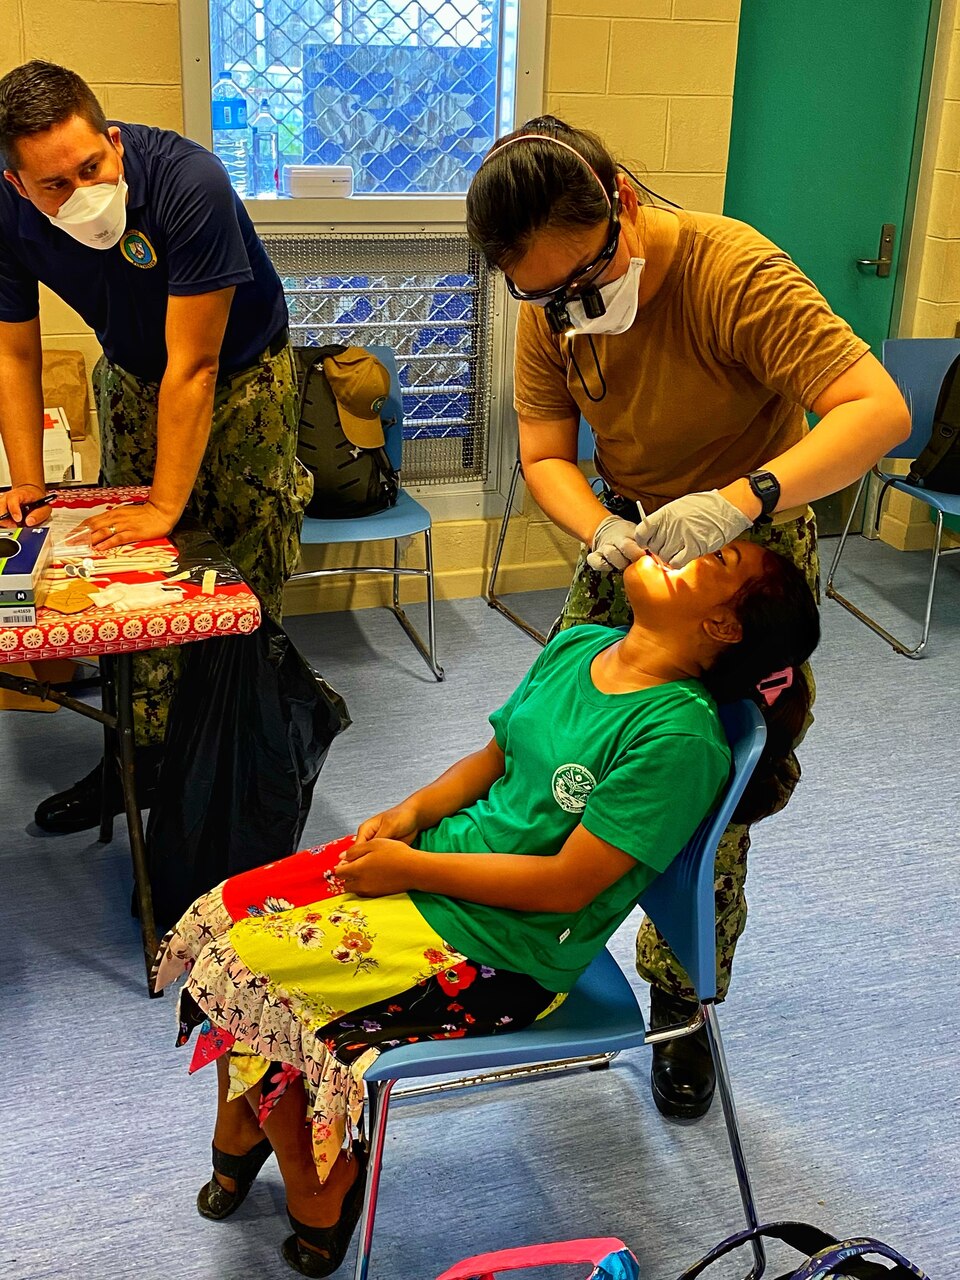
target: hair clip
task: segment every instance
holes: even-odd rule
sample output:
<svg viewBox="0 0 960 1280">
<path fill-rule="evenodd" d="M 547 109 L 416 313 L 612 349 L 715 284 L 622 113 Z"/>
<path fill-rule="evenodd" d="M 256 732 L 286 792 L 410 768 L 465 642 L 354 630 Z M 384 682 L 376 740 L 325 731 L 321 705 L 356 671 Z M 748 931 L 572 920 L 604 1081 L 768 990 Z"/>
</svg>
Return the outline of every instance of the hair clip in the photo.
<svg viewBox="0 0 960 1280">
<path fill-rule="evenodd" d="M 794 678 L 794 670 L 791 666 L 773 673 L 759 682 L 756 688 L 765 701 L 768 707 L 772 706 L 782 691 L 792 686 Z"/>
</svg>

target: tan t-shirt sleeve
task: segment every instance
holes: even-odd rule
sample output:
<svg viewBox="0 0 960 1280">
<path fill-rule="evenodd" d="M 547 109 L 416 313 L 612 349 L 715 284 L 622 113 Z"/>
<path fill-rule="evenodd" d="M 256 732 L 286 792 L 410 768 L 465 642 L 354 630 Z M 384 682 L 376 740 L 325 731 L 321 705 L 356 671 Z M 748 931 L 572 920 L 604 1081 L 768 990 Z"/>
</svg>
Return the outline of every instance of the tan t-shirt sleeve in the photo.
<svg viewBox="0 0 960 1280">
<path fill-rule="evenodd" d="M 847 322 L 835 314 L 817 288 L 786 255 L 775 253 L 756 265 L 747 275 L 738 296 L 718 300 L 721 345 L 735 361 L 745 366 L 761 384 L 809 410 L 823 390 L 867 351 L 870 346 L 856 335 Z"/>
<path fill-rule="evenodd" d="M 518 414 L 524 418 L 552 422 L 574 418 L 579 421 L 580 410 L 567 387 L 565 364 L 561 354 L 558 340 L 551 335 L 543 310 L 528 303 L 520 303 L 515 339 L 514 392 L 514 405 Z"/>
</svg>

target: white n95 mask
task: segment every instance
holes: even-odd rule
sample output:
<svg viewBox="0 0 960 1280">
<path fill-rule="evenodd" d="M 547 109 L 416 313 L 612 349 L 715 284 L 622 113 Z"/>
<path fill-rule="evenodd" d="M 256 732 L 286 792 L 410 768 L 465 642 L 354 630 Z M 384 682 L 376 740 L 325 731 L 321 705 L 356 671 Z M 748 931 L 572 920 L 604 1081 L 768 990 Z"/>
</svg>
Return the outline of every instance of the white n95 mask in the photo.
<svg viewBox="0 0 960 1280">
<path fill-rule="evenodd" d="M 76 188 L 54 215 L 46 215 L 51 224 L 81 243 L 95 249 L 108 250 L 118 243 L 125 229 L 127 213 L 126 208 L 127 186 L 122 175 L 117 184 L 101 183 Z"/>
<path fill-rule="evenodd" d="M 645 259 L 635 257 L 630 259 L 626 273 L 618 279 L 597 289 L 604 306 L 603 314 L 595 317 L 588 316 L 582 300 L 575 298 L 566 302 L 565 307 L 571 323 L 569 331 L 576 334 L 600 334 L 617 335 L 625 332 L 633 325 L 639 306 L 639 288 L 640 276 L 645 264 Z"/>
</svg>

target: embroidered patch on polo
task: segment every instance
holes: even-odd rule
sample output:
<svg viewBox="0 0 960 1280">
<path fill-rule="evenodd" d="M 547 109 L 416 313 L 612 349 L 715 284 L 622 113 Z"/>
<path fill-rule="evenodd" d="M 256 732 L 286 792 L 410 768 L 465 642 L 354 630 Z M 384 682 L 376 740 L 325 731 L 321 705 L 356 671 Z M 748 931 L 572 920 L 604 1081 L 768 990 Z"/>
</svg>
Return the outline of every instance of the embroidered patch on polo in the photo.
<svg viewBox="0 0 960 1280">
<path fill-rule="evenodd" d="M 123 235 L 120 244 L 122 253 L 125 259 L 134 266 L 145 269 L 154 267 L 157 263 L 157 255 L 150 241 L 143 232 L 136 230 L 130 230 Z"/>
</svg>

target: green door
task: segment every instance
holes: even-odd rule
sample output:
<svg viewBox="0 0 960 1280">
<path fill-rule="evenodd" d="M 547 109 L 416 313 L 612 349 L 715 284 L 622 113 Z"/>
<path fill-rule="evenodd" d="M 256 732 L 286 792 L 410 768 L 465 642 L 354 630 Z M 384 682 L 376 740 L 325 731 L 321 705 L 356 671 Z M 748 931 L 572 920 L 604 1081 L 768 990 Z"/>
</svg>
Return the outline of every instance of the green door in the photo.
<svg viewBox="0 0 960 1280">
<path fill-rule="evenodd" d="M 925 108 L 925 62 L 928 33 L 936 33 L 928 0 L 742 0 L 724 213 L 750 223 L 785 249 L 815 282 L 831 304 L 879 354 L 882 340 L 890 334 L 919 127 L 921 108 Z M 818 509 L 823 533 L 833 531 L 844 503 L 828 499 Z M 857 266 L 857 259 L 892 258 L 888 275 L 878 275 L 876 267 Z M 893 243 L 880 252 L 883 225 L 894 227 Z"/>
</svg>

